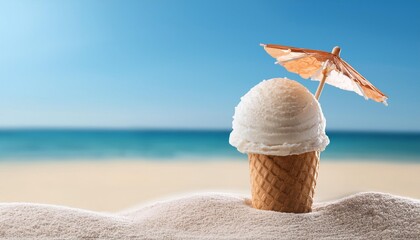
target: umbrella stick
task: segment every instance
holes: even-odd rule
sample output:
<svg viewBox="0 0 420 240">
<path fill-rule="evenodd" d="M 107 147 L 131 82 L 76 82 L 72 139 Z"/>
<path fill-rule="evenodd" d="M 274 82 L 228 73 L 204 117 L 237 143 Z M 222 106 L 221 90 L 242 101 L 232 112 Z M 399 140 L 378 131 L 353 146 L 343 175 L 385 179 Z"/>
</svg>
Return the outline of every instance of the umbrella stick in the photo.
<svg viewBox="0 0 420 240">
<path fill-rule="evenodd" d="M 320 96 L 322 91 L 325 84 L 326 79 L 327 77 L 328 71 L 327 66 L 328 68 L 327 63 L 324 67 L 322 72 L 323 76 L 323 77 L 320 82 L 316 92 L 315 97 L 317 99 L 319 99 Z M 336 56 L 339 56 L 340 50 L 341 49 L 337 46 L 335 47 L 334 47 L 331 53 Z"/>
</svg>

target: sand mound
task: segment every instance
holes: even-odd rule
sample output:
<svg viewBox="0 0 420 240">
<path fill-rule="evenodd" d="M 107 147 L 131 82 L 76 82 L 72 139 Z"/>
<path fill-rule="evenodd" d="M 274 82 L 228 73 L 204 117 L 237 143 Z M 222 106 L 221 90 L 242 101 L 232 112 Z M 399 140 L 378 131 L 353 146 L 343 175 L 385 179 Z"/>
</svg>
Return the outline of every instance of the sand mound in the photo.
<svg viewBox="0 0 420 240">
<path fill-rule="evenodd" d="M 240 196 L 212 193 L 207 193 L 166 201 L 159 202 L 140 208 L 114 214 L 93 212 L 89 211 L 58 206 L 22 203 L 6 203 L 0 204 L 0 238 L 77 238 L 126 239 L 130 238 L 165 239 L 319 239 L 370 239 L 374 238 L 391 239 L 418 239 L 420 235 L 420 200 L 404 198 L 382 193 L 360 193 L 334 202 L 315 204 L 314 212 L 306 214 L 291 214 L 257 210 L 252 208 L 246 203 L 250 200 Z"/>
</svg>

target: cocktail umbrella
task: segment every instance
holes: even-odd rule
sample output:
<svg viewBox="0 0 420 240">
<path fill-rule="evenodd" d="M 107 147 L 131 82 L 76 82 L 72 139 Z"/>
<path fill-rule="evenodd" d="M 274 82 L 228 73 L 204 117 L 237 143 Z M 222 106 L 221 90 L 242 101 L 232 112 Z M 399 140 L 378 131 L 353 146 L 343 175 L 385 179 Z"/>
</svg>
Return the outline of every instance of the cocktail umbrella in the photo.
<svg viewBox="0 0 420 240">
<path fill-rule="evenodd" d="M 277 60 L 276 63 L 281 65 L 291 72 L 297 73 L 302 77 L 306 79 L 319 80 L 320 83 L 316 92 L 315 96 L 318 100 L 322 91 L 325 82 L 329 84 L 344 90 L 353 91 L 367 99 L 371 99 L 375 101 L 384 103 L 386 105 L 387 96 L 374 86 L 352 67 L 349 64 L 339 57 L 340 48 L 335 46 L 331 53 L 323 51 L 300 48 L 271 44 L 261 44 L 267 53 Z"/>
</svg>

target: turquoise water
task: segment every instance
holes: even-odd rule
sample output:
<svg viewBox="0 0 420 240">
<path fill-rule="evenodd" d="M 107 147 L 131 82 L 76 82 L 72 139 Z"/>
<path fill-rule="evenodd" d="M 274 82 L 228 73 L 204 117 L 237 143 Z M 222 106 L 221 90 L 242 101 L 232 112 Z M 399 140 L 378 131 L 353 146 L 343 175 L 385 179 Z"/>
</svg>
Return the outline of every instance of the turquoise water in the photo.
<svg viewBox="0 0 420 240">
<path fill-rule="evenodd" d="M 247 158 L 228 144 L 229 131 L 208 131 L 154 130 L 0 130 L 0 161 L 29 161 L 48 160 L 59 161 L 79 158 L 97 160 L 115 158 L 122 159 L 147 158 L 165 160 L 173 160 L 187 157 L 193 159 L 200 159 L 200 157 Z M 332 160 L 337 161 L 356 158 L 387 161 L 420 162 L 420 133 L 380 133 L 358 132 L 343 132 L 331 131 L 327 133 L 330 138 L 331 142 L 322 155 L 322 160 Z"/>
</svg>

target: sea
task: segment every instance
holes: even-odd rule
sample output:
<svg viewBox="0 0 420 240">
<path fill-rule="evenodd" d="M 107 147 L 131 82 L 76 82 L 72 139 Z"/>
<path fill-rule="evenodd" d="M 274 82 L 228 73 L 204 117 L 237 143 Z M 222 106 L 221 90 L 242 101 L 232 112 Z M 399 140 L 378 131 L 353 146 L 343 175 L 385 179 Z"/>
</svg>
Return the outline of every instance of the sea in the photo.
<svg viewBox="0 0 420 240">
<path fill-rule="evenodd" d="M 246 155 L 240 153 L 228 143 L 230 131 L 226 130 L 115 130 L 93 129 L 6 129 L 0 131 L 0 162 L 11 161 L 17 162 L 28 161 L 54 161 L 91 160 L 95 161 L 114 160 L 132 160 L 147 159 L 151 161 L 177 161 L 187 159 L 193 161 L 208 161 L 228 159 L 247 160 Z M 322 161 L 379 161 L 402 162 L 413 162 L 420 163 L 420 133 L 372 132 L 327 131 L 331 143 L 321 155 Z"/>
</svg>

